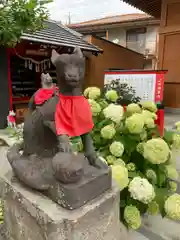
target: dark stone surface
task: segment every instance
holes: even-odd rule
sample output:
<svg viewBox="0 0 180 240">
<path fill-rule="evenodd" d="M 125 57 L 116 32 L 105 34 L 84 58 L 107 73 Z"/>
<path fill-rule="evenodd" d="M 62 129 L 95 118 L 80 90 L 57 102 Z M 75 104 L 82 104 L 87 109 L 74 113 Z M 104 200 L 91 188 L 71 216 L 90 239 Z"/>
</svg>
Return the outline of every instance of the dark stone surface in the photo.
<svg viewBox="0 0 180 240">
<path fill-rule="evenodd" d="M 70 184 L 63 184 L 57 181 L 53 184 L 51 186 L 48 190 L 47 194 L 49 197 L 60 205 L 67 209 L 72 210 L 78 208 L 82 206 L 91 200 L 97 197 L 103 193 L 111 188 L 112 181 L 111 172 L 110 168 L 104 168 L 100 169 L 100 170 L 94 167 L 89 165 L 87 160 L 84 161 L 84 166 L 83 168 L 84 172 L 83 176 L 78 182 Z"/>
</svg>

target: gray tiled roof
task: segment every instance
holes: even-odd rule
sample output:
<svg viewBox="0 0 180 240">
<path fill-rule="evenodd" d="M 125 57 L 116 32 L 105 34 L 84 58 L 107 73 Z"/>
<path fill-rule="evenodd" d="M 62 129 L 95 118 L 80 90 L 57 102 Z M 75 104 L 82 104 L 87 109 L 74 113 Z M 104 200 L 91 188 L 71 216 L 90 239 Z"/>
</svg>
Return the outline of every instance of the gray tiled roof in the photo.
<svg viewBox="0 0 180 240">
<path fill-rule="evenodd" d="M 46 27 L 43 29 L 32 34 L 23 33 L 21 39 L 30 41 L 43 43 L 61 46 L 65 46 L 72 47 L 78 46 L 82 49 L 89 51 L 96 52 L 102 52 L 102 49 L 99 48 L 83 40 L 81 35 L 73 30 L 69 29 L 69 28 L 51 21 L 46 21 L 45 23 Z"/>
</svg>

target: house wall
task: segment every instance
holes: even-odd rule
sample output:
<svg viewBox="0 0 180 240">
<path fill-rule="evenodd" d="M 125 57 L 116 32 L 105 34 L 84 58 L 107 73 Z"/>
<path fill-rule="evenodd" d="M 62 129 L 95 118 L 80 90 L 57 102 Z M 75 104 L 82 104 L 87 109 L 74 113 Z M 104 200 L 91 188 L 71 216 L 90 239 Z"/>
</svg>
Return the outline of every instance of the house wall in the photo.
<svg viewBox="0 0 180 240">
<path fill-rule="evenodd" d="M 141 27 L 146 27 L 146 36 L 145 49 L 142 49 L 141 53 L 145 54 L 144 53 L 144 51 L 146 48 L 149 49 L 151 54 L 154 54 L 156 51 L 156 40 L 159 27 L 158 25 L 151 25 L 149 26 L 138 26 Z M 119 41 L 119 44 L 125 47 L 126 47 L 126 32 L 128 29 L 132 29 L 132 27 L 126 28 L 118 27 L 120 28 L 113 28 L 108 30 L 108 40 L 112 41 L 116 39 L 120 40 Z M 131 50 L 136 50 L 135 48 Z"/>
<path fill-rule="evenodd" d="M 163 0 L 162 8 L 162 12 L 160 28 L 159 41 L 159 69 L 168 69 L 168 73 L 166 76 L 165 80 L 164 101 L 166 106 L 174 108 L 180 108 L 180 53 L 179 49 L 180 37 L 180 0 Z"/>
<path fill-rule="evenodd" d="M 6 127 L 7 125 L 7 118 L 10 106 L 9 94 L 8 77 L 8 59 L 7 52 L 5 48 L 0 48 L 0 129 L 2 129 Z"/>
<path fill-rule="evenodd" d="M 86 62 L 86 70 L 85 83 L 85 87 L 90 86 L 94 86 L 103 87 L 104 83 L 104 71 L 110 68 L 123 69 L 143 69 L 144 59 L 143 55 L 140 54 L 120 46 L 112 43 L 109 41 L 101 39 L 95 37 L 91 37 L 91 43 L 95 45 L 104 50 L 103 54 L 101 54 L 97 57 L 92 55 Z"/>
</svg>

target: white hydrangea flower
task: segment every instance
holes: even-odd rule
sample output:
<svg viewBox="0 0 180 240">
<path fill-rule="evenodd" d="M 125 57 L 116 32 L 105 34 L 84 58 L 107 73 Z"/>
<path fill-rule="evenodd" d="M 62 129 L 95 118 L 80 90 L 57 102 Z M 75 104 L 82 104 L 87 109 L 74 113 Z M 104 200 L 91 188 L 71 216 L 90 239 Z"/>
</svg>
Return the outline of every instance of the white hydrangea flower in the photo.
<svg viewBox="0 0 180 240">
<path fill-rule="evenodd" d="M 110 105 L 103 110 L 103 111 L 105 118 L 111 119 L 112 121 L 116 123 L 120 123 L 124 115 L 124 108 L 120 105 L 110 104 Z"/>
<path fill-rule="evenodd" d="M 130 193 L 132 198 L 136 200 L 138 200 L 143 203 L 146 204 L 150 203 L 155 197 L 155 192 L 153 187 L 152 184 L 149 183 L 147 179 L 139 177 L 135 177 L 130 183 L 128 189 Z"/>
</svg>

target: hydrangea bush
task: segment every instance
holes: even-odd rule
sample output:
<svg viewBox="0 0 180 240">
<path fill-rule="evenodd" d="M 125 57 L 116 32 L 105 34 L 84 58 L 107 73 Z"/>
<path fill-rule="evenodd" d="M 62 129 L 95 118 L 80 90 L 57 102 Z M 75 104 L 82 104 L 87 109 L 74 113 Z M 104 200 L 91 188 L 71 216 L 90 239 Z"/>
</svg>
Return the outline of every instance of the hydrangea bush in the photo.
<svg viewBox="0 0 180 240">
<path fill-rule="evenodd" d="M 146 213 L 154 215 L 160 212 L 162 216 L 166 216 L 174 220 L 180 220 L 180 196 L 176 192 L 177 185 L 175 181 L 177 180 L 178 176 L 172 157 L 172 148 L 180 149 L 180 135 L 165 130 L 164 136 L 160 137 L 158 129 L 154 122 L 157 118 L 157 108 L 155 104 L 151 102 L 143 102 L 140 104 L 132 103 L 127 106 L 125 111 L 123 106 L 115 104 L 120 97 L 114 89 L 110 89 L 102 94 L 99 88 L 94 87 L 90 87 L 85 90 L 84 95 L 88 100 L 91 107 L 95 126 L 92 132 L 92 136 L 95 148 L 98 154 L 112 169 L 112 177 L 117 183 L 121 192 L 120 209 L 121 220 L 128 228 L 136 229 L 141 226 L 141 216 Z"/>
</svg>

